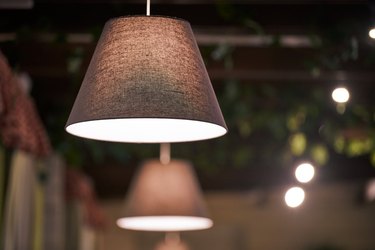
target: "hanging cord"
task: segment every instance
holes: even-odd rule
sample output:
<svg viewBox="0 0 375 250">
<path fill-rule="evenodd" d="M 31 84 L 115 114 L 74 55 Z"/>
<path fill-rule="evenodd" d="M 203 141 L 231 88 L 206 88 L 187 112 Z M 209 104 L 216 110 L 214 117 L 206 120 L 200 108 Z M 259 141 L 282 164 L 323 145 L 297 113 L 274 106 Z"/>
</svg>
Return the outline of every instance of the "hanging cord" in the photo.
<svg viewBox="0 0 375 250">
<path fill-rule="evenodd" d="M 164 143 L 160 144 L 160 162 L 165 165 L 169 164 L 171 156 L 170 157 L 171 153 L 170 144 L 168 143 Z"/>
<path fill-rule="evenodd" d="M 150 16 L 150 0 L 147 0 L 146 12 L 146 16 Z"/>
</svg>

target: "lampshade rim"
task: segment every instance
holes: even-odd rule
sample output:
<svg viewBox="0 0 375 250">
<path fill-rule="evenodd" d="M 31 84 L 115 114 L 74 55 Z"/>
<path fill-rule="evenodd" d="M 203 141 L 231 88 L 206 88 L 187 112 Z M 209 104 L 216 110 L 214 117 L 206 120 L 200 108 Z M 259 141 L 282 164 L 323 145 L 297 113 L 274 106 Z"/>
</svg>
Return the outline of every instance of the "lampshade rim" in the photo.
<svg viewBox="0 0 375 250">
<path fill-rule="evenodd" d="M 199 119 L 189 118 L 169 117 L 138 117 L 134 116 L 136 117 L 121 117 L 105 118 L 101 118 L 87 119 L 77 120 L 73 122 L 69 122 L 69 118 L 65 126 L 65 130 L 69 133 L 67 130 L 67 127 L 71 125 L 85 122 L 89 122 L 105 120 L 122 120 L 141 119 L 148 119 L 177 120 L 184 120 L 200 122 L 208 123 L 216 125 L 221 127 L 225 129 L 226 130 L 225 135 L 228 131 L 228 129 L 226 125 L 225 121 L 223 121 L 223 124 L 217 123 L 217 122 L 201 120 Z"/>
<path fill-rule="evenodd" d="M 135 118 L 130 118 L 97 119 L 68 123 L 65 128 L 67 133 L 83 138 L 104 141 L 120 142 L 139 143 L 174 143 L 192 141 L 204 140 L 216 138 L 225 135 L 228 131 L 226 127 L 218 123 L 189 119 L 167 118 Z M 175 128 L 173 133 L 169 130 L 151 130 L 155 132 L 150 133 L 150 129 L 153 125 L 142 126 L 141 131 L 143 131 L 139 137 L 139 131 L 136 131 L 137 137 L 131 131 L 135 132 L 136 127 L 136 123 L 145 123 L 141 120 L 145 120 L 147 124 L 152 123 L 152 120 L 156 120 L 154 124 L 165 124 L 162 126 L 169 124 Z M 198 127 L 203 126 L 207 129 L 211 129 L 211 133 L 202 133 L 202 130 L 194 136 L 189 136 L 189 134 L 180 134 L 186 132 L 199 132 Z M 95 136 L 89 131 L 95 131 Z M 126 133 L 116 133 L 119 131 L 122 131 Z M 185 126 L 190 123 L 189 127 Z M 173 136 L 178 134 L 181 136 Z"/>
<path fill-rule="evenodd" d="M 139 17 L 152 18 L 159 18 L 170 19 L 184 22 L 190 25 L 189 21 L 185 20 L 185 19 L 173 16 L 159 15 L 152 15 L 148 16 L 144 15 L 123 15 L 125 16 L 120 16 L 112 18 L 109 19 L 106 23 L 114 21 L 120 19 L 135 18 Z"/>
<path fill-rule="evenodd" d="M 193 231 L 204 230 L 213 227 L 213 221 L 211 218 L 202 216 L 176 215 L 144 215 L 142 216 L 127 216 L 121 217 L 116 220 L 116 224 L 121 228 L 130 230 L 141 231 L 167 232 L 186 231 Z M 205 223 L 204 225 L 194 226 L 187 226 L 189 227 L 179 225 L 179 226 L 173 228 L 161 227 L 139 226 L 133 226 L 135 225 L 128 226 L 124 226 L 122 222 L 125 220 L 144 219 L 156 219 L 154 218 L 163 219 L 174 219 L 178 218 L 198 220 Z"/>
</svg>

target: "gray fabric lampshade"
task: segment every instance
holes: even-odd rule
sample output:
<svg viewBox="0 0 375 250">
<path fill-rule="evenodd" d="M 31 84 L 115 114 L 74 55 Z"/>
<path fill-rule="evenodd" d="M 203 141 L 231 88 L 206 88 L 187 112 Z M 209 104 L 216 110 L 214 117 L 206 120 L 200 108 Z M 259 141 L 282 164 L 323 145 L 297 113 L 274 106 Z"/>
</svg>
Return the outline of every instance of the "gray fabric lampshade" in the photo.
<svg viewBox="0 0 375 250">
<path fill-rule="evenodd" d="M 134 178 L 126 199 L 124 214 L 117 222 L 120 227 L 128 229 L 147 231 L 181 231 L 205 229 L 212 226 L 212 220 L 208 218 L 207 212 L 200 188 L 191 165 L 189 162 L 178 160 L 172 160 L 169 164 L 163 165 L 157 160 L 148 160 L 140 168 L 138 173 Z"/>
<path fill-rule="evenodd" d="M 202 140 L 218 137 L 226 133 L 227 129 L 212 86 L 189 23 L 181 19 L 159 16 L 129 16 L 109 20 L 105 26 L 87 71 L 66 125 L 67 132 L 80 137 L 109 141 L 144 143 L 178 142 Z"/>
</svg>

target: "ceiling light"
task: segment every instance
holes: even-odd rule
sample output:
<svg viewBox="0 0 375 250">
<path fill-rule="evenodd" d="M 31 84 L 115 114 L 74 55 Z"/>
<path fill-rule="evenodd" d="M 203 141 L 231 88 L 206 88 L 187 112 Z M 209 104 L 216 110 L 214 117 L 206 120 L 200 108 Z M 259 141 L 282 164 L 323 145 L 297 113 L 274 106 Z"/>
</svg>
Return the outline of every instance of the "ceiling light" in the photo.
<svg viewBox="0 0 375 250">
<path fill-rule="evenodd" d="M 109 20 L 105 25 L 101 36 L 94 53 L 66 125 L 66 131 L 77 136 L 92 139 L 117 142 L 148 143 L 179 142 L 204 140 L 221 136 L 228 131 L 208 75 L 189 23 L 181 19 L 162 16 L 126 16 Z"/>
</svg>

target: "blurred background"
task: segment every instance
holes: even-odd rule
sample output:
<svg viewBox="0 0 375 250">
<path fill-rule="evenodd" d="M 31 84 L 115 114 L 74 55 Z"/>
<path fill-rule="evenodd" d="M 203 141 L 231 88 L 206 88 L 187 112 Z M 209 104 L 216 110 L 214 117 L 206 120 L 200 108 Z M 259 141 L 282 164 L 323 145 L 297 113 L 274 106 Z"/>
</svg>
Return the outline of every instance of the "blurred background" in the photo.
<svg viewBox="0 0 375 250">
<path fill-rule="evenodd" d="M 151 0 L 151 15 L 173 16 L 185 19 L 191 24 L 229 130 L 228 135 L 208 141 L 172 144 L 172 157 L 190 160 L 194 167 L 214 223 L 213 229 L 186 233 L 181 236 L 190 249 L 319 250 L 375 250 L 375 212 L 375 40 L 368 34 L 375 26 L 375 2 L 362 0 Z M 51 147 L 59 156 L 64 172 L 64 220 L 68 221 L 72 197 L 79 203 L 85 203 L 94 212 L 81 222 L 88 228 L 83 235 L 78 222 L 72 230 L 66 223 L 64 234 L 72 245 L 65 243 L 67 249 L 125 249 L 134 250 L 153 249 L 163 237 L 163 233 L 135 232 L 118 228 L 115 222 L 121 213 L 123 201 L 134 173 L 142 160 L 159 157 L 159 145 L 109 143 L 77 138 L 66 133 L 64 127 L 105 22 L 114 17 L 145 14 L 146 2 L 141 0 L 0 0 L 0 49 L 12 73 L 27 83 L 29 95 L 44 127 Z M 291 209 L 284 201 L 286 190 L 294 186 L 302 187 L 305 192 L 304 203 Z M 300 184 L 295 176 L 295 168 L 305 161 L 314 166 L 315 175 L 310 183 Z M 11 181 L 10 163 L 15 146 L 3 143 L 4 168 L 3 181 L 4 191 Z M 38 171 L 37 182 L 45 183 L 45 171 Z M 338 97 L 331 94 L 339 87 L 347 89 Z M 88 244 L 78 243 L 84 238 Z"/>
</svg>

